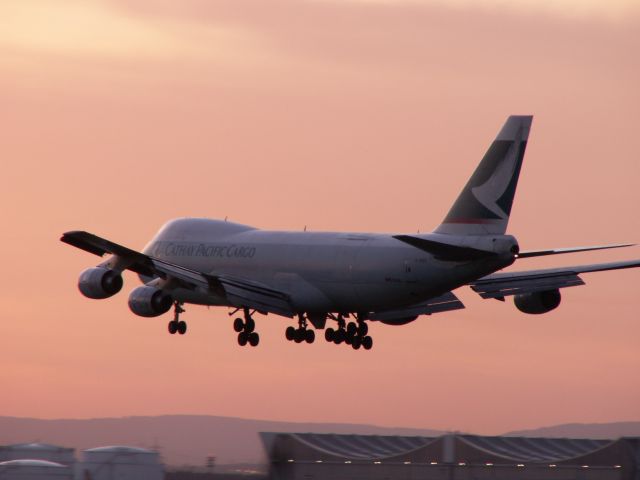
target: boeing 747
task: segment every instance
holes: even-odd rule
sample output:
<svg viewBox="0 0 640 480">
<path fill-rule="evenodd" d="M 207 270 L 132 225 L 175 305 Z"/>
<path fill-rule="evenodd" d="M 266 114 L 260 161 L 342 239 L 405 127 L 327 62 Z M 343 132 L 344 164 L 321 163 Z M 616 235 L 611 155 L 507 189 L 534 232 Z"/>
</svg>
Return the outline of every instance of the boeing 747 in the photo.
<svg viewBox="0 0 640 480">
<path fill-rule="evenodd" d="M 130 292 L 128 303 L 132 312 L 142 317 L 156 317 L 174 309 L 173 319 L 168 323 L 169 334 L 185 334 L 188 324 L 179 318 L 186 304 L 228 307 L 241 314 L 233 322 L 239 345 L 257 346 L 260 340 L 254 319 L 255 314 L 273 314 L 297 320 L 295 326 L 287 326 L 285 333 L 289 341 L 314 343 L 316 330 L 324 330 L 325 339 L 336 344 L 345 343 L 356 349 L 370 349 L 373 345 L 367 322 L 377 321 L 390 325 L 405 325 L 418 317 L 465 308 L 453 291 L 466 285 L 483 298 L 503 301 L 511 295 L 517 309 L 528 314 L 542 314 L 557 308 L 561 301 L 560 289 L 585 284 L 579 275 L 584 273 L 638 267 L 640 260 L 625 261 L 517 272 L 498 272 L 523 258 L 629 246 L 624 244 L 531 251 L 521 251 L 517 239 L 506 232 L 532 121 L 532 116 L 511 116 L 507 120 L 443 221 L 431 234 L 384 234 L 272 231 L 220 220 L 197 218 L 174 219 L 165 224 L 142 251 L 136 251 L 84 231 L 72 231 L 63 234 L 61 241 L 99 256 L 110 255 L 104 262 L 81 273 L 78 287 L 85 297 L 103 299 L 117 294 L 123 287 L 122 271 L 129 270 L 138 274 L 142 284 Z"/>
</svg>

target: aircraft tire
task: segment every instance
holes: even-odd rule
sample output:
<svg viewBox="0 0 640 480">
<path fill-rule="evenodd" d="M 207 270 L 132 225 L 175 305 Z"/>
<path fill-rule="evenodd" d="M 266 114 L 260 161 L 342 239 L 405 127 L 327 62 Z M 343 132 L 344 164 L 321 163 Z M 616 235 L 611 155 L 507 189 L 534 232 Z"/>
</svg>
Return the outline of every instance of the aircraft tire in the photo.
<svg viewBox="0 0 640 480">
<path fill-rule="evenodd" d="M 296 343 L 300 343 L 304 341 L 305 339 L 305 330 L 300 328 L 296 329 L 295 337 L 294 339 Z"/>
<path fill-rule="evenodd" d="M 240 346 L 244 346 L 247 344 L 248 340 L 248 335 L 247 333 L 243 331 L 238 334 L 238 343 Z"/>
<path fill-rule="evenodd" d="M 357 350 L 361 347 L 362 341 L 361 342 L 361 337 L 357 336 L 355 337 L 354 337 L 352 342 L 351 345 L 354 350 Z"/>
<path fill-rule="evenodd" d="M 285 336 L 287 340 L 292 341 L 295 339 L 296 334 L 296 330 L 293 326 L 289 326 L 285 331 Z"/>
<path fill-rule="evenodd" d="M 250 333 L 254 331 L 255 327 L 255 321 L 250 317 L 246 319 L 246 322 L 244 326 L 247 333 Z"/>
<path fill-rule="evenodd" d="M 259 343 L 260 340 L 259 335 L 257 332 L 253 332 L 248 335 L 248 340 L 249 344 L 253 347 L 256 347 Z"/>
<path fill-rule="evenodd" d="M 369 350 L 371 349 L 373 345 L 373 341 L 371 336 L 365 336 L 362 340 L 362 345 L 365 350 Z"/>
<path fill-rule="evenodd" d="M 343 342 L 345 338 L 345 332 L 343 329 L 339 329 L 335 331 L 333 338 L 333 340 L 335 344 L 339 344 Z"/>
<path fill-rule="evenodd" d="M 234 321 L 233 326 L 234 330 L 238 333 L 242 332 L 244 328 L 244 321 L 240 318 L 236 318 Z"/>
<path fill-rule="evenodd" d="M 174 334 L 176 333 L 178 329 L 177 324 L 178 323 L 172 320 L 168 324 L 168 332 L 173 335 Z"/>
<path fill-rule="evenodd" d="M 327 342 L 331 342 L 333 341 L 335 332 L 334 329 L 330 327 L 325 330 L 325 339 Z"/>
<path fill-rule="evenodd" d="M 187 329 L 187 323 L 184 321 L 180 321 L 178 322 L 177 323 L 177 331 L 180 335 L 184 335 L 186 333 Z"/>
<path fill-rule="evenodd" d="M 358 328 L 358 335 L 361 337 L 365 337 L 368 333 L 368 325 L 363 321 L 364 322 L 360 322 Z"/>
<path fill-rule="evenodd" d="M 308 329 L 306 330 L 305 331 L 305 341 L 310 344 L 314 342 L 315 340 L 315 334 L 314 330 Z"/>
<path fill-rule="evenodd" d="M 358 329 L 358 327 L 354 322 L 350 322 L 347 326 L 346 331 L 348 336 L 351 337 L 355 336 L 356 333 Z"/>
</svg>

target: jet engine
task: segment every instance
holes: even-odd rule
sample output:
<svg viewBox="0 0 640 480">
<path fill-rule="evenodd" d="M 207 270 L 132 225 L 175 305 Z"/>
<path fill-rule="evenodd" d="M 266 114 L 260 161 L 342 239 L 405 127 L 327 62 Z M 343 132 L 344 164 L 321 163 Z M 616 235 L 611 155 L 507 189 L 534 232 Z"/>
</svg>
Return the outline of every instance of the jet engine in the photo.
<svg viewBox="0 0 640 480">
<path fill-rule="evenodd" d="M 388 325 L 397 326 L 405 325 L 417 319 L 417 316 L 410 316 L 412 317 L 395 318 L 393 319 L 381 320 L 381 323 Z"/>
<path fill-rule="evenodd" d="M 112 296 L 119 292 L 123 285 L 123 279 L 119 272 L 101 267 L 92 267 L 82 272 L 79 278 L 78 287 L 82 294 L 88 298 L 97 299 L 104 299 Z"/>
<path fill-rule="evenodd" d="M 514 296 L 514 302 L 519 311 L 529 314 L 539 314 L 546 313 L 558 307 L 561 301 L 561 295 L 559 289 L 550 290 L 516 295 Z"/>
<path fill-rule="evenodd" d="M 173 303 L 172 297 L 160 289 L 146 285 L 138 287 L 131 292 L 128 302 L 131 311 L 137 315 L 144 317 L 153 317 L 161 315 L 169 311 Z"/>
</svg>

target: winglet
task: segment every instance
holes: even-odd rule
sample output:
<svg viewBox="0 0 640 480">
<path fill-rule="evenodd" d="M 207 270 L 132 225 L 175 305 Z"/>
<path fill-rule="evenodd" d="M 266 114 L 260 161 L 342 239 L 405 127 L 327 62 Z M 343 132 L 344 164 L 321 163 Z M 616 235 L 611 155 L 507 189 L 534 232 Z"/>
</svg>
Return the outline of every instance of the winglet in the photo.
<svg viewBox="0 0 640 480">
<path fill-rule="evenodd" d="M 436 229 L 435 233 L 454 234 L 505 234 L 513 202 L 533 117 L 529 116 L 510 116 L 505 123 L 440 226 Z"/>
</svg>

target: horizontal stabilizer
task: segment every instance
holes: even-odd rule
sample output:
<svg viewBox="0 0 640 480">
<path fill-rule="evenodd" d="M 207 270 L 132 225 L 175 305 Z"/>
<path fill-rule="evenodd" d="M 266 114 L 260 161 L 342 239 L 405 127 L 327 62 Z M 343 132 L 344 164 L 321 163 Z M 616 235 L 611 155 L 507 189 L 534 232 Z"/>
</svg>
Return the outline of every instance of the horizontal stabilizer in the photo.
<svg viewBox="0 0 640 480">
<path fill-rule="evenodd" d="M 475 248 L 458 246 L 417 237 L 406 235 L 397 235 L 392 237 L 433 255 L 436 259 L 450 261 L 466 261 L 475 260 L 488 257 L 495 256 L 494 252 L 476 249 Z"/>
<path fill-rule="evenodd" d="M 591 251 L 596 250 L 620 248 L 625 247 L 633 246 L 636 244 L 612 244 L 610 245 L 606 245 L 582 247 L 564 248 L 533 251 L 527 251 L 521 252 L 516 256 L 519 258 L 526 258 L 543 256 L 560 254 L 580 252 Z"/>
</svg>

